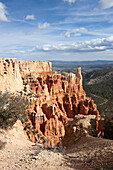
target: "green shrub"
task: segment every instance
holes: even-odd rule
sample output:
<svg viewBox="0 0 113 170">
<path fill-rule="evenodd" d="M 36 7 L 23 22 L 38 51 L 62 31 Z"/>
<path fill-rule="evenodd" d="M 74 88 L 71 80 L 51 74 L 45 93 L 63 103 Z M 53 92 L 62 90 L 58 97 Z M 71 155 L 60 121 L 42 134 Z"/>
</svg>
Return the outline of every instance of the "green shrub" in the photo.
<svg viewBox="0 0 113 170">
<path fill-rule="evenodd" d="M 8 93 L 4 93 L 0 92 L 0 127 L 7 129 L 7 128 L 12 126 L 18 119 L 23 123 L 27 121 L 27 114 L 26 114 L 29 107 L 29 103 L 27 98 L 24 97 L 19 94 L 13 95 L 15 94 L 11 94 L 7 92 Z"/>
</svg>

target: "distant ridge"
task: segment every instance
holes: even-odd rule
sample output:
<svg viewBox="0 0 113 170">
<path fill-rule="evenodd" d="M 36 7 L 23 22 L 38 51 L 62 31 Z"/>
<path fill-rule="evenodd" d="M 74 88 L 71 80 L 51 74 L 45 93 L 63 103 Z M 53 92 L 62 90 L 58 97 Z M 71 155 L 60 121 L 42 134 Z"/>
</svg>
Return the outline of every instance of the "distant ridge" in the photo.
<svg viewBox="0 0 113 170">
<path fill-rule="evenodd" d="M 56 60 L 49 60 L 50 62 L 55 63 L 64 63 L 68 64 L 66 63 L 75 64 L 86 64 L 88 65 L 91 64 L 89 65 L 94 64 L 108 64 L 113 63 L 113 60 L 100 60 L 86 61 L 70 61 Z"/>
</svg>

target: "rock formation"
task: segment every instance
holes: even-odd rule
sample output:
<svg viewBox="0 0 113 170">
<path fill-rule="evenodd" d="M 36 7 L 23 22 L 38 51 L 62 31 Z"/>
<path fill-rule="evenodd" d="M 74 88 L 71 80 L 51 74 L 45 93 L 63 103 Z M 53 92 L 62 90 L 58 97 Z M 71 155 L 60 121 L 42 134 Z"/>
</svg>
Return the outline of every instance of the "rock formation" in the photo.
<svg viewBox="0 0 113 170">
<path fill-rule="evenodd" d="M 51 66 L 52 68 L 51 62 L 45 61 L 23 61 L 19 60 L 18 63 L 19 61 L 19 65 L 21 73 L 38 73 L 47 72 L 51 72 L 52 71 Z"/>
<path fill-rule="evenodd" d="M 69 75 L 69 82 L 66 77 L 60 74 L 52 74 L 54 73 L 49 74 L 43 73 L 36 75 L 28 75 L 24 74 L 23 79 L 23 83 L 25 87 L 28 87 L 28 91 L 30 88 L 30 90 L 34 95 L 38 95 L 38 99 L 34 102 L 32 103 L 32 107 L 35 112 L 35 114 L 31 115 L 35 118 L 32 118 L 32 122 L 36 129 L 36 130 L 40 130 L 46 138 L 48 142 L 47 141 L 47 145 L 51 145 L 53 146 L 59 142 L 64 137 L 65 133 L 65 126 L 68 121 L 72 121 L 75 116 L 79 114 L 84 115 L 94 115 L 95 117 L 97 128 L 98 130 L 98 125 L 99 113 L 96 106 L 91 98 L 86 97 L 86 95 L 83 89 L 82 85 L 82 81 L 81 68 L 78 68 L 75 74 L 71 73 Z"/>
<path fill-rule="evenodd" d="M 17 60 L 15 59 L 4 58 L 0 58 L 0 91 L 5 92 L 7 91 L 12 92 L 19 91 L 23 89 L 23 83 L 22 81 L 20 72 Z"/>
<path fill-rule="evenodd" d="M 52 72 L 51 67 L 51 63 L 47 61 L 23 61 L 12 58 L 0 58 L 0 91 L 5 92 L 5 91 L 14 92 L 23 90 L 23 86 L 22 75 L 25 74 L 33 73 L 35 74 L 45 72 L 47 73 Z"/>
<path fill-rule="evenodd" d="M 19 61 L 18 64 L 15 59 L 15 65 L 13 60 L 9 60 L 9 63 L 5 60 L 0 59 L 1 63 L 0 63 L 2 67 L 0 76 L 2 77 L 2 82 L 0 85 L 0 89 L 2 88 L 1 85 L 3 85 L 9 89 L 15 86 L 15 90 L 18 86 L 22 87 L 22 79 L 23 81 L 24 90 L 28 95 L 32 94 L 37 97 L 34 100 L 33 96 L 30 100 L 30 102 L 32 109 L 29 114 L 29 120 L 31 125 L 35 130 L 39 134 L 44 137 L 45 137 L 47 141 L 44 145 L 49 145 L 53 146 L 62 140 L 65 134 L 65 126 L 68 121 L 72 121 L 75 116 L 79 114 L 84 115 L 95 115 L 96 119 L 96 126 L 98 131 L 98 125 L 99 113 L 96 106 L 91 98 L 88 97 L 87 98 L 82 86 L 82 81 L 81 68 L 77 69 L 75 74 L 71 73 L 68 75 L 68 79 L 64 76 L 60 74 L 53 73 L 51 69 L 51 62 L 33 61 Z M 27 133 L 29 138 L 30 139 L 35 142 L 40 142 L 37 138 L 37 134 L 31 134 Z M 11 79 L 10 85 L 6 86 L 5 81 Z M 14 72 L 15 70 L 16 67 L 16 72 Z M 14 79 L 17 78 L 17 81 Z M 14 75 L 16 74 L 16 78 Z M 20 76 L 21 73 L 21 78 Z"/>
<path fill-rule="evenodd" d="M 76 141 L 80 140 L 80 138 L 88 135 L 94 136 L 96 137 L 97 136 L 97 132 L 95 126 L 96 128 L 96 115 L 83 115 L 79 114 L 75 116 L 73 120 L 74 121 L 70 121 L 66 124 L 65 129 L 65 135 L 62 141 L 62 143 L 63 147 L 67 147 L 66 148 L 70 147 L 74 144 L 75 144 Z"/>
</svg>

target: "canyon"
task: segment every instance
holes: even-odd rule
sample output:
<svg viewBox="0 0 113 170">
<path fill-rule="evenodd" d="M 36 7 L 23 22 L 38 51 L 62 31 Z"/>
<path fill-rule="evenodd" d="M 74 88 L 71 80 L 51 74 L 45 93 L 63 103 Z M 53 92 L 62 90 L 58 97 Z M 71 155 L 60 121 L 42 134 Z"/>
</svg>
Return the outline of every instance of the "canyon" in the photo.
<svg viewBox="0 0 113 170">
<path fill-rule="evenodd" d="M 76 71 L 74 75 L 74 73 L 70 73 L 66 76 L 52 72 L 52 64 L 47 61 L 24 61 L 13 59 L 5 58 L 0 59 L 0 91 L 5 92 L 9 92 L 13 93 L 19 91 L 23 92 L 27 94 L 30 102 L 31 108 L 28 114 L 30 127 L 35 130 L 35 133 L 31 132 L 30 134 L 28 129 L 26 129 L 26 133 L 29 139 L 34 142 L 38 142 L 43 143 L 44 138 L 46 141 L 44 146 L 51 146 L 53 147 L 61 141 L 65 135 L 65 126 L 70 122 L 77 119 L 76 118 L 77 115 L 91 116 L 95 120 L 96 124 L 95 123 L 97 134 L 98 132 L 98 124 L 100 117 L 97 107 L 93 100 L 89 97 L 87 97 L 85 91 L 83 90 L 81 69 L 80 66 Z M 43 138 L 39 138 L 39 134 L 41 137 Z"/>
</svg>

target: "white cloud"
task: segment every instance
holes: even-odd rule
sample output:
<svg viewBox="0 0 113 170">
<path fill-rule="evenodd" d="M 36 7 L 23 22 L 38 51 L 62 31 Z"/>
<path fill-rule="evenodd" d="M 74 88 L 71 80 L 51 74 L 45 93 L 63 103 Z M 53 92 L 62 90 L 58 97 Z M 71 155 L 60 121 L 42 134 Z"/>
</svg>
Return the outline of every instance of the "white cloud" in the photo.
<svg viewBox="0 0 113 170">
<path fill-rule="evenodd" d="M 35 20 L 35 16 L 32 14 L 30 15 L 28 15 L 24 18 L 27 20 Z"/>
<path fill-rule="evenodd" d="M 63 0 L 64 2 L 68 2 L 70 4 L 75 3 L 77 1 L 75 0 Z"/>
<path fill-rule="evenodd" d="M 44 23 L 39 23 L 38 26 L 39 29 L 45 29 L 49 27 L 50 25 L 50 24 L 46 22 Z"/>
<path fill-rule="evenodd" d="M 15 57 L 18 56 L 24 58 L 25 56 L 27 60 L 31 58 L 36 60 L 37 58 L 37 56 L 42 56 L 42 60 L 49 60 L 53 58 L 53 56 L 57 58 L 55 59 L 72 60 L 84 60 L 105 59 L 113 59 L 113 36 L 110 37 L 98 39 L 94 39 L 89 41 L 80 41 L 72 43 L 68 42 L 64 43 L 61 44 L 61 43 L 54 44 L 53 42 L 45 44 L 41 43 L 40 45 L 36 46 L 35 47 L 36 42 L 31 48 L 30 44 L 28 48 L 22 46 L 18 46 L 18 49 L 14 44 L 13 48 L 12 46 L 7 48 L 6 43 L 4 49 L 4 45 L 0 45 L 3 47 L 1 51 L 0 52 L 0 56 L 11 56 Z M 31 42 L 30 43 L 31 45 Z"/>
<path fill-rule="evenodd" d="M 86 28 L 83 27 L 79 28 L 70 30 L 65 33 L 65 37 L 69 37 L 68 38 L 72 36 L 72 35 L 75 36 L 81 36 L 82 33 L 87 33 L 88 31 Z"/>
<path fill-rule="evenodd" d="M 7 15 L 6 7 L 1 1 L 0 3 L 0 21 L 9 22 L 9 21 L 6 15 Z"/>
<path fill-rule="evenodd" d="M 99 39 L 94 39 L 90 41 L 77 42 L 72 44 L 60 44 L 54 45 L 46 44 L 41 46 L 37 46 L 30 51 L 32 52 L 40 51 L 45 52 L 61 52 L 59 53 L 64 52 L 74 53 L 78 52 L 76 53 L 85 52 L 100 52 L 104 51 L 113 50 L 113 36 L 111 36 L 111 37 Z"/>
<path fill-rule="evenodd" d="M 113 0 L 100 0 L 99 3 L 99 8 L 104 9 L 110 8 L 113 7 Z"/>
</svg>

